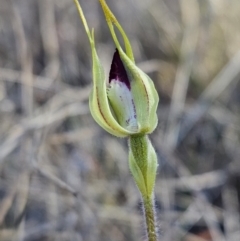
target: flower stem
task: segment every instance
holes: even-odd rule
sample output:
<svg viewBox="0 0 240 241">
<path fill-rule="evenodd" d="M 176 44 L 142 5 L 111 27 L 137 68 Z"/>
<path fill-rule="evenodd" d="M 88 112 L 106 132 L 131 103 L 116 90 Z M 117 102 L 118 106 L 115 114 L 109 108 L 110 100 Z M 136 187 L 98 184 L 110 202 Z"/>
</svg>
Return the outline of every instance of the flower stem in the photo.
<svg viewBox="0 0 240 241">
<path fill-rule="evenodd" d="M 144 208 L 145 218 L 147 229 L 148 241 L 157 241 L 156 227 L 155 220 L 155 210 L 152 198 L 146 198 L 142 200 L 144 201 L 143 202 Z"/>
</svg>

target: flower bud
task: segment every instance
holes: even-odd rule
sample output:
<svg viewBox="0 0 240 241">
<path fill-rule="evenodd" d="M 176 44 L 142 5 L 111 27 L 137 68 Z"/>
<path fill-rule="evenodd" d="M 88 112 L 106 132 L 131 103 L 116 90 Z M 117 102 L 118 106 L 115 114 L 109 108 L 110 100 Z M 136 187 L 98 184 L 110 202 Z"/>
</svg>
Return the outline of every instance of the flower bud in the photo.
<svg viewBox="0 0 240 241">
<path fill-rule="evenodd" d="M 93 30 L 91 34 L 81 8 L 77 0 L 74 0 L 77 6 L 91 45 L 93 64 L 93 88 L 91 93 L 89 102 L 91 114 L 97 123 L 108 132 L 119 137 L 124 137 L 139 134 L 147 134 L 152 132 L 156 127 L 158 121 L 156 112 L 159 99 L 157 92 L 151 79 L 142 71 L 136 66 L 133 55 L 130 43 L 124 31 L 106 4 L 105 0 L 99 0 L 102 6 L 109 28 L 117 49 L 114 54 L 110 71 L 108 83 L 106 82 L 103 68 L 99 60 L 95 47 Z M 117 27 L 123 38 L 126 52 L 124 52 L 115 33 L 113 24 Z"/>
</svg>

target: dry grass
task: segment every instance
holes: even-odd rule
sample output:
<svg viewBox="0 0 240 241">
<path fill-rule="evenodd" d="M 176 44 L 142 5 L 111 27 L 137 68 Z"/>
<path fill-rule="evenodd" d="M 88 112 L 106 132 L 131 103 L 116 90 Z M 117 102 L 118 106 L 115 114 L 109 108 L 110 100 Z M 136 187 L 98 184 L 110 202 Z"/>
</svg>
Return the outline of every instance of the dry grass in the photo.
<svg viewBox="0 0 240 241">
<path fill-rule="evenodd" d="M 112 137 L 99 128 L 90 115 L 87 101 L 91 84 L 91 57 L 88 41 L 72 0 L 0 0 L 0 241 L 48 241 L 52 240 L 65 241 L 103 241 L 144 240 L 139 196 L 128 169 L 126 140 Z M 161 99 L 158 111 L 159 117 L 159 126 L 151 137 L 159 157 L 159 172 L 156 187 L 156 201 L 161 241 L 207 241 L 235 241 L 240 239 L 240 217 L 239 213 L 240 187 L 239 137 L 240 105 L 240 29 L 240 2 L 236 0 L 203 1 L 191 0 L 131 0 L 107 1 L 130 37 L 139 66 L 153 78 Z M 95 28 L 96 42 L 100 56 L 107 71 L 114 51 L 114 47 L 97 0 L 80 0 L 90 26 Z"/>
</svg>

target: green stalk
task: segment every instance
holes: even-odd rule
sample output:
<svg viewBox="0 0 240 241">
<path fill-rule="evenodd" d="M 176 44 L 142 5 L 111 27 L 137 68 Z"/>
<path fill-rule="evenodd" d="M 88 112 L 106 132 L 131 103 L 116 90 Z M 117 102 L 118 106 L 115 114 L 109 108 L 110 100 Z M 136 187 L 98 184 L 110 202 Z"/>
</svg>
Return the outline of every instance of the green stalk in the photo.
<svg viewBox="0 0 240 241">
<path fill-rule="evenodd" d="M 156 222 L 155 216 L 154 197 L 154 188 L 156 175 L 157 165 L 157 159 L 155 151 L 150 141 L 146 135 L 139 135 L 135 136 L 131 136 L 129 139 L 129 151 L 130 149 L 129 158 L 129 166 L 137 186 L 141 194 L 143 202 L 147 236 L 148 236 L 148 241 L 157 241 Z"/>
<path fill-rule="evenodd" d="M 148 240 L 151 241 L 157 241 L 156 227 L 155 214 L 155 209 L 152 198 L 150 199 L 146 198 L 148 199 L 143 200 L 144 209 L 146 225 L 147 229 Z"/>
</svg>

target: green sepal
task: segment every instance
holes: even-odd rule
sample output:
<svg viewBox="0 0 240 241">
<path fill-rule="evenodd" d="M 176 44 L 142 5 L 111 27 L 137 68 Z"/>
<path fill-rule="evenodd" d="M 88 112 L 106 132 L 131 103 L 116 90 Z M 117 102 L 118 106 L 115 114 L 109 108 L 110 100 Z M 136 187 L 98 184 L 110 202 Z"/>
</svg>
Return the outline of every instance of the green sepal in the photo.
<svg viewBox="0 0 240 241">
<path fill-rule="evenodd" d="M 131 45 L 128 38 L 123 29 L 109 8 L 104 0 L 99 0 L 102 6 L 112 37 L 119 52 L 122 61 L 124 65 L 131 83 L 131 90 L 136 108 L 138 124 L 138 133 L 144 134 L 148 134 L 152 132 L 156 128 L 158 120 L 156 113 L 157 107 L 159 100 L 158 94 L 155 88 L 152 80 L 140 69 L 135 64 Z M 126 54 L 123 50 L 118 40 L 115 32 L 114 25 L 116 26 L 123 38 L 126 52 Z"/>
<path fill-rule="evenodd" d="M 96 50 L 94 39 L 94 31 L 90 32 L 89 28 L 81 7 L 78 0 L 74 0 L 78 10 L 80 17 L 82 21 L 90 43 L 92 53 L 93 71 L 93 88 L 89 100 L 90 111 L 93 117 L 97 123 L 109 133 L 118 137 L 125 137 L 135 133 L 128 130 L 119 125 L 112 113 L 111 108 L 110 110 L 109 102 L 107 97 L 106 80 L 103 67 L 98 57 Z"/>
<path fill-rule="evenodd" d="M 136 108 L 138 124 L 139 124 L 139 129 L 138 133 L 144 134 L 148 134 L 153 132 L 156 127 L 158 122 L 157 113 L 156 113 L 159 100 L 159 97 L 154 85 L 153 82 L 148 75 L 147 75 L 131 61 L 125 53 L 120 49 L 119 53 L 123 62 L 129 78 L 131 82 L 131 89 L 134 101 Z"/>
<path fill-rule="evenodd" d="M 107 131 L 111 134 L 116 136 L 119 137 L 124 137 L 128 136 L 132 134 L 133 133 L 129 131 L 120 126 L 114 117 L 112 113 L 110 108 L 109 103 L 107 96 L 106 87 L 105 77 L 103 68 L 100 62 L 95 49 L 95 46 L 92 46 L 93 69 L 93 87 L 89 100 L 90 111 L 93 117 L 98 124 Z"/>
<path fill-rule="evenodd" d="M 126 52 L 127 56 L 134 62 L 134 58 L 132 48 L 129 40 L 125 32 L 122 27 L 119 23 L 114 15 L 109 8 L 105 1 L 106 0 L 99 0 L 105 15 L 106 19 L 108 25 L 112 36 L 116 46 L 119 51 L 122 50 L 121 46 L 119 42 L 115 33 L 114 26 L 114 25 L 117 27 L 123 38 Z"/>
</svg>

